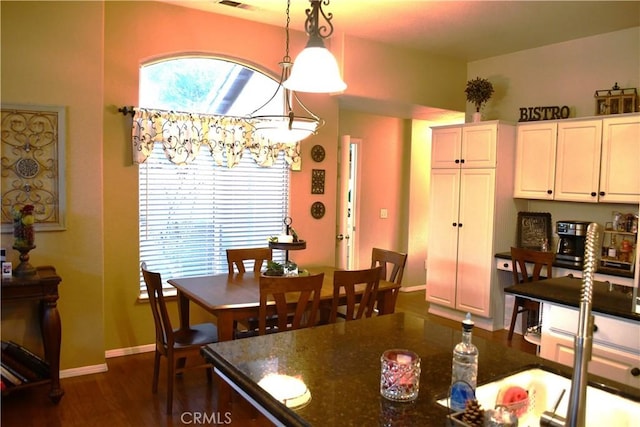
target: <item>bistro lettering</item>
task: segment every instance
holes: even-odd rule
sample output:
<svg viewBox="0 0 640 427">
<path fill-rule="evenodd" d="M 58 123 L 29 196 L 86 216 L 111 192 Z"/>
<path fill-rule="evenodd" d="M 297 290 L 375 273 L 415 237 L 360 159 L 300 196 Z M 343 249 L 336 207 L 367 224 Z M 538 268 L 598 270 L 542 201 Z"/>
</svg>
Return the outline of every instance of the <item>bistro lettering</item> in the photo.
<svg viewBox="0 0 640 427">
<path fill-rule="evenodd" d="M 519 122 L 560 119 L 569 118 L 570 112 L 570 108 L 567 106 L 542 106 L 538 107 L 528 107 L 520 108 L 520 115 Z"/>
</svg>

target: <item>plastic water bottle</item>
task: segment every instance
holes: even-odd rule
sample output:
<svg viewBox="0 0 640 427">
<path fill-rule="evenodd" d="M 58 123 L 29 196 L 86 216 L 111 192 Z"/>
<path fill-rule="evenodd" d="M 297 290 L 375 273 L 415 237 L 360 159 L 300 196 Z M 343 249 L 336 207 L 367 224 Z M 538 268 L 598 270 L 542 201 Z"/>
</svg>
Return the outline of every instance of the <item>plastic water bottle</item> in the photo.
<svg viewBox="0 0 640 427">
<path fill-rule="evenodd" d="M 478 357 L 478 349 L 472 342 L 472 332 L 474 325 L 469 312 L 462 322 L 462 341 L 455 346 L 453 350 L 452 367 L 452 375 L 450 399 L 450 406 L 453 411 L 463 411 L 467 400 L 475 399 L 475 391 L 477 383 Z"/>
</svg>

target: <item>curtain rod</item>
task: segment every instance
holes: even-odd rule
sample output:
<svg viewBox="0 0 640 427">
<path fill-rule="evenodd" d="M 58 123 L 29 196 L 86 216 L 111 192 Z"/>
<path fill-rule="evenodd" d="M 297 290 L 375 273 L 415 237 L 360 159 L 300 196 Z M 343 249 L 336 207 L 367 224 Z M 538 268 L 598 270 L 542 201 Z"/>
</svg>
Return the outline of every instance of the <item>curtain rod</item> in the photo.
<svg viewBox="0 0 640 427">
<path fill-rule="evenodd" d="M 135 107 L 133 106 L 123 106 L 125 107 L 118 108 L 118 112 L 120 112 L 125 116 L 129 114 L 132 116 L 134 116 L 135 112 Z"/>
</svg>

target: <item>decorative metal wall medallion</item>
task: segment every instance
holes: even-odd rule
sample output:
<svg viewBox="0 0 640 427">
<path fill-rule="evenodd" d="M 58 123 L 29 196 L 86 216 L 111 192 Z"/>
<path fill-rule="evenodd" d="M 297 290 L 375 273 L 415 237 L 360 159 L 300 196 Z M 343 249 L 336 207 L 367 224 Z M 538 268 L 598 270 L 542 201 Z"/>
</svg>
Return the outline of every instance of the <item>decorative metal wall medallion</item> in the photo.
<svg viewBox="0 0 640 427">
<path fill-rule="evenodd" d="M 312 204 L 311 209 L 311 214 L 313 218 L 318 219 L 322 218 L 325 214 L 325 206 L 322 202 L 318 201 Z"/>
<path fill-rule="evenodd" d="M 1 212 L 2 232 L 12 232 L 12 209 L 19 209 L 25 205 L 34 205 L 35 230 L 65 230 L 64 218 L 65 202 L 64 179 L 65 107 L 54 106 L 14 105 L 2 104 L 0 125 L 2 134 L 0 149 L 1 172 L 0 179 L 2 198 Z"/>
<path fill-rule="evenodd" d="M 312 179 L 311 194 L 324 194 L 325 182 L 325 170 L 321 169 L 312 169 Z"/>
<path fill-rule="evenodd" d="M 324 160 L 326 154 L 324 149 L 323 146 L 319 145 L 314 145 L 311 150 L 311 154 L 312 158 L 315 162 L 320 162 Z"/>
</svg>

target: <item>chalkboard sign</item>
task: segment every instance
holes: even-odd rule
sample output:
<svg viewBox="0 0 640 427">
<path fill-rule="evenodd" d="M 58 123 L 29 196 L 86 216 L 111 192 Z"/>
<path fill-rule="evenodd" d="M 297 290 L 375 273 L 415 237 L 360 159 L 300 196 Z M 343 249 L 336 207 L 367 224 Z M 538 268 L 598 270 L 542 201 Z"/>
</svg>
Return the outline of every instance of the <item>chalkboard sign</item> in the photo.
<svg viewBox="0 0 640 427">
<path fill-rule="evenodd" d="M 552 230 L 551 217 L 551 213 L 523 212 L 518 212 L 517 235 L 517 247 L 536 250 L 542 250 L 545 239 L 549 246 L 552 242 L 551 237 Z"/>
</svg>

